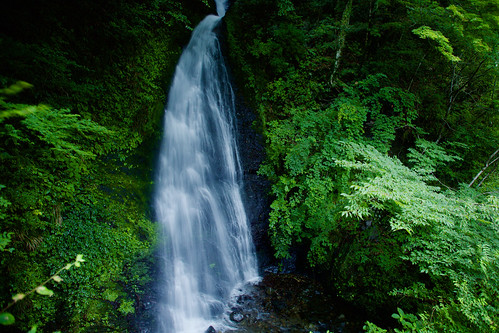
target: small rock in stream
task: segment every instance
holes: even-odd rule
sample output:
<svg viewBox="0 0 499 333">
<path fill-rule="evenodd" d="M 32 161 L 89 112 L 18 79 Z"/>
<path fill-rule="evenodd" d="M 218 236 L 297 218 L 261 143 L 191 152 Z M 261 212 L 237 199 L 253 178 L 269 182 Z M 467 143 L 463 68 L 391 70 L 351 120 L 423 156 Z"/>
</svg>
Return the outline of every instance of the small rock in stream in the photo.
<svg viewBox="0 0 499 333">
<path fill-rule="evenodd" d="M 211 326 L 204 332 L 207 333 L 217 333 L 215 329 L 214 330 L 213 326 Z"/>
<path fill-rule="evenodd" d="M 248 301 L 252 299 L 251 296 L 247 295 L 240 295 L 239 297 L 238 295 L 237 303 L 240 304 L 241 304 Z"/>
<path fill-rule="evenodd" d="M 245 319 L 245 315 L 238 311 L 234 311 L 230 313 L 230 320 L 234 322 L 238 323 L 244 320 Z"/>
</svg>

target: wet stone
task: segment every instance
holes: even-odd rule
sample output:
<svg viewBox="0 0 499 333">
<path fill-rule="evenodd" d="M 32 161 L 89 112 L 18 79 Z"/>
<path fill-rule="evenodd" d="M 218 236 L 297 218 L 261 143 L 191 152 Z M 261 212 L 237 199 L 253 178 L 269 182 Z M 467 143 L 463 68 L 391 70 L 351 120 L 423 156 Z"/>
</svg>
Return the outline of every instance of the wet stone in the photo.
<svg viewBox="0 0 499 333">
<path fill-rule="evenodd" d="M 216 330 L 212 327 L 214 326 L 210 326 L 204 333 L 217 333 Z"/>
<path fill-rule="evenodd" d="M 250 300 L 251 300 L 251 297 L 248 295 L 240 295 L 239 297 L 238 295 L 237 303 L 240 304 L 241 304 Z"/>
<path fill-rule="evenodd" d="M 318 283 L 306 277 L 295 274 L 275 274 L 267 272 L 262 281 L 246 290 L 245 294 L 237 296 L 228 315 L 236 331 L 247 333 L 281 333 L 285 332 L 294 333 L 312 332 L 317 333 L 333 332 L 352 333 L 362 332 L 363 321 L 355 321 L 342 307 L 338 307 L 334 299 L 329 296 Z"/>
<path fill-rule="evenodd" d="M 230 315 L 230 320 L 234 322 L 238 323 L 244 320 L 245 319 L 245 315 L 238 311 L 232 311 Z"/>
</svg>

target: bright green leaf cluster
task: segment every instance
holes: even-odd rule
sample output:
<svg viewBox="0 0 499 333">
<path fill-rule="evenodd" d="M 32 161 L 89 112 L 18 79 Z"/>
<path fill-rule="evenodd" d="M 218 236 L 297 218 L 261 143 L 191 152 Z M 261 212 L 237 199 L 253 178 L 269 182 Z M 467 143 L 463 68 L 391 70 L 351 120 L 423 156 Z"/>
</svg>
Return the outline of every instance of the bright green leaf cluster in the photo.
<svg viewBox="0 0 499 333">
<path fill-rule="evenodd" d="M 437 49 L 444 57 L 450 61 L 455 62 L 461 61 L 461 59 L 453 54 L 453 49 L 448 40 L 440 31 L 436 31 L 427 26 L 422 26 L 411 31 L 418 36 L 423 39 L 430 39 L 438 43 Z"/>
</svg>

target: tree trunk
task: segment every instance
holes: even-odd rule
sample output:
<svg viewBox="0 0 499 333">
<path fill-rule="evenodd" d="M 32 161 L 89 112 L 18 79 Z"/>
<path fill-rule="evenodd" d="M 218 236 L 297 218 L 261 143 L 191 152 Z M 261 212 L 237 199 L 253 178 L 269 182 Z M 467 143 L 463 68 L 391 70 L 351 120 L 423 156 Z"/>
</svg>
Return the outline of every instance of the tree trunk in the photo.
<svg viewBox="0 0 499 333">
<path fill-rule="evenodd" d="M 348 0 L 344 11 L 342 16 L 339 36 L 338 37 L 338 48 L 335 57 L 335 62 L 332 75 L 331 73 L 330 84 L 333 86 L 335 86 L 336 77 L 339 67 L 343 49 L 344 47 L 351 14 L 352 10 L 353 0 Z"/>
<path fill-rule="evenodd" d="M 459 94 L 470 84 L 477 74 L 484 63 L 486 59 L 483 59 L 465 83 L 460 86 L 456 88 L 455 86 L 459 80 L 458 76 L 456 73 L 456 64 L 453 65 L 453 75 L 451 80 L 448 105 L 446 112 L 442 120 L 438 134 L 438 139 L 434 142 L 438 143 L 442 138 L 445 127 L 448 126 L 447 120 L 450 114 L 455 101 Z"/>
<path fill-rule="evenodd" d="M 484 172 L 492 165 L 499 160 L 499 156 L 497 156 L 499 152 L 499 149 L 497 149 L 494 153 L 490 155 L 485 165 L 477 174 L 473 179 L 468 186 L 469 187 L 471 187 L 482 174 Z M 482 184 L 483 180 L 479 183 L 479 187 Z M 486 177 L 488 177 L 495 169 L 493 171 L 489 173 Z"/>
</svg>

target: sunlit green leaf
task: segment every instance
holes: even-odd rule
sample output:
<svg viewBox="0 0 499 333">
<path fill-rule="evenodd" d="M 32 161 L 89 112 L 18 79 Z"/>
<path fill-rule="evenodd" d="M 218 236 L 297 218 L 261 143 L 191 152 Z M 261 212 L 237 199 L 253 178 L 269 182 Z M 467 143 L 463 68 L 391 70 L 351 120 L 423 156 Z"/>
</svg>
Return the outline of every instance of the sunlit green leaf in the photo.
<svg viewBox="0 0 499 333">
<path fill-rule="evenodd" d="M 14 316 L 11 314 L 7 312 L 2 312 L 4 313 L 0 313 L 0 324 L 5 325 L 10 325 L 14 324 L 15 320 Z"/>
<path fill-rule="evenodd" d="M 36 288 L 36 292 L 41 295 L 50 296 L 51 296 L 55 293 L 53 291 L 44 286 L 40 286 Z"/>
</svg>

